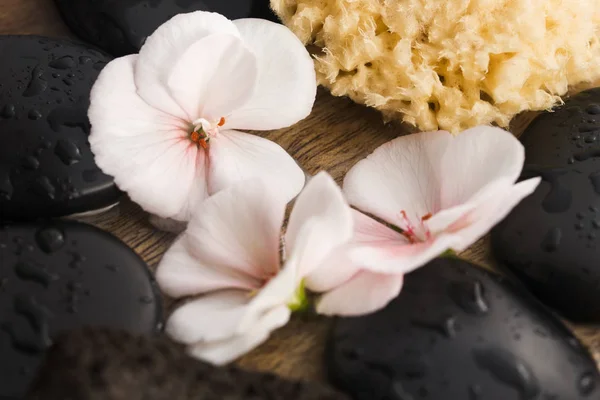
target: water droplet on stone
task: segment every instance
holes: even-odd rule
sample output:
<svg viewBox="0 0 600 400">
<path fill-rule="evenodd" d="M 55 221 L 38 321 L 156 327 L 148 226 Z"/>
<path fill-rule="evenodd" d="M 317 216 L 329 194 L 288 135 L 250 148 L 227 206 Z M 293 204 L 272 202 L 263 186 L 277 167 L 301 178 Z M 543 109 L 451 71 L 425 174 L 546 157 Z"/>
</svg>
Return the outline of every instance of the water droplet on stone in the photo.
<svg viewBox="0 0 600 400">
<path fill-rule="evenodd" d="M 67 69 L 72 68 L 76 66 L 75 60 L 70 56 L 66 56 L 59 58 L 49 63 L 50 68 L 61 69 Z"/>
<path fill-rule="evenodd" d="M 8 171 L 0 169 L 0 200 L 11 200 L 13 193 L 13 188 Z"/>
<path fill-rule="evenodd" d="M 586 109 L 587 114 L 596 115 L 600 114 L 600 105 L 596 104 L 590 104 Z"/>
<path fill-rule="evenodd" d="M 575 224 L 575 229 L 578 230 L 583 230 L 584 228 L 584 224 L 580 222 Z"/>
<path fill-rule="evenodd" d="M 65 165 L 73 165 L 81 160 L 81 154 L 79 149 L 73 142 L 66 140 L 59 140 L 56 145 L 55 149 L 55 153 Z"/>
<path fill-rule="evenodd" d="M 539 395 L 540 391 L 538 383 L 529 366 L 517 357 L 504 349 L 493 348 L 487 349 L 477 349 L 473 350 L 473 356 L 477 365 L 482 369 L 487 371 L 499 381 L 517 390 L 520 394 L 523 400 L 533 400 Z"/>
<path fill-rule="evenodd" d="M 100 171 L 91 169 L 89 170 L 84 170 L 82 173 L 82 177 L 85 182 L 93 182 L 97 180 L 99 176 L 99 172 Z"/>
<path fill-rule="evenodd" d="M 548 252 L 552 252 L 557 250 L 560 244 L 562 237 L 562 232 L 560 228 L 556 227 L 549 230 L 546 234 L 542 242 L 542 249 Z"/>
<path fill-rule="evenodd" d="M 36 157 L 32 156 L 27 156 L 22 159 L 22 166 L 25 168 L 29 170 L 36 170 L 39 168 L 40 164 L 39 160 Z"/>
<path fill-rule="evenodd" d="M 52 274 L 45 269 L 41 266 L 33 263 L 29 261 L 21 261 L 16 264 L 15 268 L 15 272 L 18 277 L 23 280 L 32 281 L 40 284 L 46 287 L 48 287 L 50 283 L 58 278 L 56 275 Z"/>
<path fill-rule="evenodd" d="M 87 116 L 87 110 L 83 108 L 60 107 L 51 111 L 47 119 L 52 129 L 56 132 L 60 132 L 62 126 L 73 127 L 80 127 L 84 132 L 89 134 L 90 126 Z"/>
<path fill-rule="evenodd" d="M 46 196 L 52 200 L 55 199 L 56 189 L 47 176 L 41 176 L 36 179 L 33 185 L 33 189 L 37 194 L 42 196 Z"/>
<path fill-rule="evenodd" d="M 93 60 L 90 57 L 86 56 L 80 56 L 79 59 L 79 63 L 82 64 L 86 64 Z"/>
<path fill-rule="evenodd" d="M 24 97 L 29 97 L 41 94 L 47 89 L 48 85 L 47 81 L 42 78 L 44 71 L 39 65 L 33 69 L 30 82 L 23 94 Z"/>
<path fill-rule="evenodd" d="M 0 117 L 1 116 L 8 119 L 9 118 L 13 118 L 16 114 L 16 110 L 14 105 L 10 104 L 6 104 L 2 109 L 0 113 Z"/>
<path fill-rule="evenodd" d="M 38 245 L 45 253 L 52 253 L 58 250 L 63 247 L 65 243 L 65 239 L 64 234 L 60 229 L 53 227 L 49 227 L 38 230 L 35 237 Z"/>
<path fill-rule="evenodd" d="M 40 111 L 33 109 L 31 110 L 30 110 L 28 114 L 28 118 L 32 120 L 37 120 L 43 117 Z"/>
<path fill-rule="evenodd" d="M 600 194 L 600 171 L 598 171 L 591 173 L 589 176 L 590 181 L 593 187 L 595 192 L 598 194 Z"/>
<path fill-rule="evenodd" d="M 451 292 L 450 294 L 453 299 L 465 312 L 473 314 L 486 314 L 489 308 L 484 298 L 482 285 L 480 281 L 465 282 L 454 283 L 451 287 Z"/>
<path fill-rule="evenodd" d="M 578 384 L 578 389 L 580 394 L 586 396 L 590 394 L 595 390 L 596 384 L 593 374 L 589 373 L 586 373 L 580 377 Z"/>
<path fill-rule="evenodd" d="M 68 86 L 72 86 L 74 83 L 75 82 L 71 79 L 65 78 L 67 79 L 63 79 L 63 83 Z"/>
</svg>

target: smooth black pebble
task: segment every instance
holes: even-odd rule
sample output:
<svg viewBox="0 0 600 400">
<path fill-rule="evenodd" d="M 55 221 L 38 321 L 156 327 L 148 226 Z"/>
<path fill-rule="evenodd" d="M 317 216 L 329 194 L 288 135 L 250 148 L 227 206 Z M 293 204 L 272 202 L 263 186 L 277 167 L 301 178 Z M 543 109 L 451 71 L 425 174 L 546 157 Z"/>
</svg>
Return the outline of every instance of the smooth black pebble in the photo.
<svg viewBox="0 0 600 400">
<path fill-rule="evenodd" d="M 600 322 L 600 205 L 600 89 L 593 89 L 574 96 L 566 101 L 564 105 L 550 113 L 540 114 L 520 137 L 527 153 L 522 178 L 541 176 L 543 181 L 533 194 L 522 201 L 492 232 L 492 246 L 494 254 L 542 301 L 572 320 L 580 322 Z"/>
<path fill-rule="evenodd" d="M 59 338 L 50 350 L 29 395 L 26 400 L 57 400 L 74 399 L 73 392 L 78 395 L 77 399 L 129 400 L 134 399 L 159 400 L 163 399 L 188 400 L 349 400 L 346 396 L 321 383 L 292 381 L 267 373 L 246 371 L 233 366 L 216 367 L 189 357 L 184 348 L 165 337 L 141 337 L 118 331 L 103 329 L 84 329 L 71 332 Z"/>
<path fill-rule="evenodd" d="M 111 206 L 118 201 L 120 194 L 112 178 L 102 173 L 95 164 L 88 142 L 90 126 L 87 116 L 91 88 L 99 73 L 93 64 L 110 62 L 110 57 L 97 51 L 73 42 L 30 36 L 0 36 L 0 52 L 4 60 L 0 65 L 0 221 L 18 221 L 48 217 L 56 217 L 102 209 Z M 65 85 L 60 76 L 72 74 L 73 85 Z M 98 176 L 92 181 L 84 178 L 84 174 L 89 175 L 94 173 Z"/>
<path fill-rule="evenodd" d="M 162 310 L 161 301 L 146 264 L 136 253 L 115 237 L 92 226 L 70 221 L 57 221 L 41 224 L 28 224 L 6 225 L 0 228 L 0 398 L 19 399 L 25 394 L 47 349 L 58 334 L 71 329 L 87 326 L 98 326 L 124 330 L 136 334 L 152 334 L 158 332 L 162 323 Z"/>
<path fill-rule="evenodd" d="M 271 11 L 268 0 L 94 0 L 55 0 L 64 19 L 69 26 L 78 36 L 116 56 L 137 53 L 147 38 L 161 25 L 177 14 L 199 11 L 206 11 L 219 13 L 232 20 L 243 18 L 260 18 L 277 21 L 277 17 Z"/>
<path fill-rule="evenodd" d="M 367 316 L 337 319 L 326 349 L 329 376 L 336 385 L 358 400 L 491 400 L 600 399 L 600 378 L 593 358 L 561 322 L 520 286 L 512 285 L 507 279 L 455 258 L 438 259 L 407 275 L 401 294 L 384 309 Z"/>
</svg>

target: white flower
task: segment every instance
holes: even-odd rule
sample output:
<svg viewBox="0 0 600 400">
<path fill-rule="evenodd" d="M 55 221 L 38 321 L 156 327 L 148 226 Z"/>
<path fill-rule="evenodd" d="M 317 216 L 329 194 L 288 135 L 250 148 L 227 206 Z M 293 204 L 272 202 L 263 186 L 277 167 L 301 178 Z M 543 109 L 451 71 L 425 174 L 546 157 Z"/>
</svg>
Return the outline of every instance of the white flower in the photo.
<svg viewBox="0 0 600 400">
<path fill-rule="evenodd" d="M 285 27 L 265 20 L 249 19 L 230 21 L 217 13 L 195 12 L 176 16 L 157 29 L 147 40 L 139 53 L 114 60 L 104 68 L 92 90 L 89 116 L 92 126 L 90 143 L 100 169 L 114 177 L 117 185 L 146 210 L 160 217 L 188 221 L 193 207 L 210 195 L 238 181 L 259 178 L 276 187 L 286 200 L 293 198 L 304 185 L 305 175 L 292 158 L 278 145 L 265 139 L 236 130 L 269 130 L 290 126 L 310 114 L 316 93 L 316 80 L 312 60 L 301 42 Z"/>
<path fill-rule="evenodd" d="M 167 321 L 167 333 L 175 340 L 187 345 L 191 355 L 216 364 L 223 364 L 235 359 L 266 340 L 272 330 L 279 328 L 289 320 L 290 313 L 303 299 L 303 278 L 317 269 L 328 267 L 324 262 L 332 251 L 350 240 L 353 232 L 351 210 L 344 199 L 341 190 L 326 173 L 321 173 L 310 180 L 296 200 L 284 238 L 286 259 L 282 267 L 280 259 L 281 232 L 286 203 L 263 183 L 258 181 L 235 185 L 212 196 L 203 203 L 188 225 L 187 230 L 166 253 L 157 270 L 157 281 L 163 292 L 173 297 L 197 296 L 176 310 Z"/>
<path fill-rule="evenodd" d="M 444 131 L 422 133 L 401 137 L 386 143 L 365 159 L 357 163 L 345 177 L 344 191 L 351 205 L 382 220 L 398 229 L 394 230 L 359 212 L 354 212 L 355 234 L 351 244 L 347 245 L 344 251 L 338 251 L 327 261 L 328 269 L 319 269 L 306 279 L 306 287 L 318 292 L 327 292 L 318 304 L 317 311 L 324 314 L 356 315 L 369 313 L 381 308 L 398 295 L 402 287 L 403 275 L 421 266 L 450 249 L 460 252 L 478 240 L 500 221 L 525 197 L 532 193 L 540 182 L 539 177 L 516 183 L 524 163 L 524 148 L 513 135 L 501 129 L 481 126 L 468 130 L 456 136 Z"/>
</svg>

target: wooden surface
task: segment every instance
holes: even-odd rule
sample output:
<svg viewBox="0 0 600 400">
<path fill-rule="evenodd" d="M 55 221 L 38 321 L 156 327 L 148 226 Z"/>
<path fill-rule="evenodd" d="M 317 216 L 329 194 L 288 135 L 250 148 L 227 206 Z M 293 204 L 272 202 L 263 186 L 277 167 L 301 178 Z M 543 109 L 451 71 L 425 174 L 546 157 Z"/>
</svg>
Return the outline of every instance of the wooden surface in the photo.
<svg viewBox="0 0 600 400">
<path fill-rule="evenodd" d="M 408 132 L 409 128 L 400 124 L 383 124 L 381 116 L 377 112 L 355 104 L 346 99 L 333 97 L 321 89 L 312 114 L 305 120 L 290 128 L 266 133 L 264 136 L 279 143 L 311 174 L 325 169 L 340 182 L 344 175 L 352 165 L 382 144 L 399 135 Z M 329 319 L 312 316 L 296 316 L 288 325 L 274 333 L 269 341 L 240 360 L 239 364 L 247 368 L 269 370 L 289 377 L 323 379 L 323 367 L 322 356 L 325 338 L 330 325 Z M 156 231 L 147 223 L 147 216 L 139 207 L 124 199 L 118 207 L 100 216 L 81 219 L 113 233 L 128 244 L 154 268 L 174 238 L 171 234 Z M 0 0 L 0 34 L 35 34 L 54 37 L 59 36 L 74 37 L 64 25 L 54 5 L 53 0 Z M 600 330 L 593 327 L 577 326 L 574 331 L 591 349 L 596 359 L 600 361 Z M 489 255 L 488 241 L 485 237 L 462 255 L 472 260 L 493 267 L 493 261 Z M 515 119 L 511 128 L 515 134 L 519 135 L 531 120 L 532 114 L 526 114 Z"/>
</svg>

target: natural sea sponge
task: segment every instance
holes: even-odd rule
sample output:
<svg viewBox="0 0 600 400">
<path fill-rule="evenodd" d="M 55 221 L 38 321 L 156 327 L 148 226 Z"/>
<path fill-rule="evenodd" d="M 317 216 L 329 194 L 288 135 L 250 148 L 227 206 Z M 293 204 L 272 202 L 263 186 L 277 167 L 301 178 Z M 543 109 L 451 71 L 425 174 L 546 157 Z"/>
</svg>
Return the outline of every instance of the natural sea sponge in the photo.
<svg viewBox="0 0 600 400">
<path fill-rule="evenodd" d="M 492 123 L 506 127 L 513 116 L 522 111 L 547 109 L 558 103 L 571 85 L 600 78 L 600 0 L 271 0 L 272 7 L 290 29 L 306 44 L 315 44 L 323 50 L 315 60 L 319 83 L 329 88 L 334 95 L 347 95 L 357 102 L 380 109 L 387 117 L 400 118 L 422 130 L 442 129 L 457 132 L 476 125 Z"/>
</svg>

